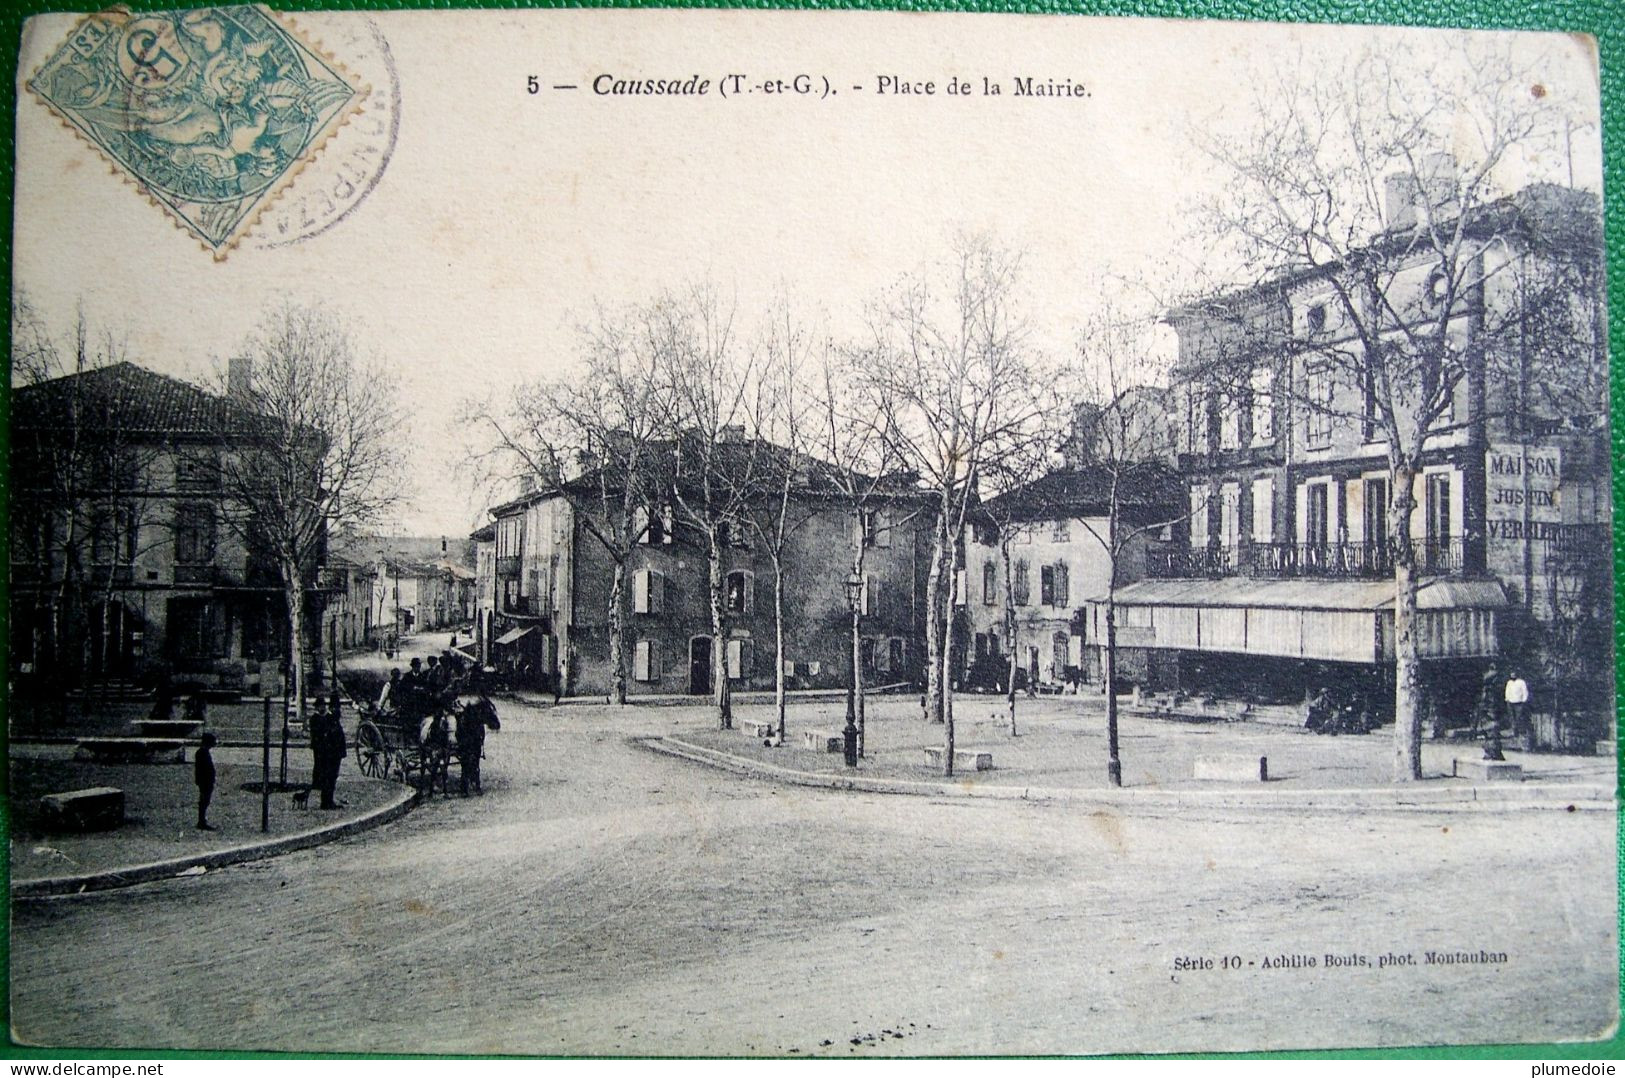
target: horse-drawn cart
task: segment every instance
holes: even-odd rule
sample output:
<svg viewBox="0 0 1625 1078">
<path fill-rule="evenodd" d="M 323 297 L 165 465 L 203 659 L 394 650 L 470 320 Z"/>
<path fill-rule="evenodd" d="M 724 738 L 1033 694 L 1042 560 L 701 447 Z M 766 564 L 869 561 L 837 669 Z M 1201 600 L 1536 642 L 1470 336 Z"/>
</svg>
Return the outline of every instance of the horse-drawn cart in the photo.
<svg viewBox="0 0 1625 1078">
<path fill-rule="evenodd" d="M 447 792 L 451 766 L 465 767 L 459 745 L 452 736 L 454 722 L 461 733 L 463 727 L 477 721 L 483 728 L 499 729 L 493 706 L 484 696 L 455 698 L 430 709 L 408 706 L 395 713 L 380 713 L 376 708 L 364 706 L 354 740 L 357 769 L 365 776 L 405 782 L 433 794 L 437 781 L 442 795 Z M 477 783 L 478 770 L 475 764 L 474 776 Z M 483 733 L 478 740 L 483 745 Z"/>
</svg>

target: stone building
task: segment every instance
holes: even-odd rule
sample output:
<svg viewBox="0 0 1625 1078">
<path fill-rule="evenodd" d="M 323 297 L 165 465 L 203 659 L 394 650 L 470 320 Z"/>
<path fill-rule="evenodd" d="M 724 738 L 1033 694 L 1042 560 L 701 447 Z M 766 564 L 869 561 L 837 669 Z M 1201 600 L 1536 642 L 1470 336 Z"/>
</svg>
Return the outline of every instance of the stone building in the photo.
<svg viewBox="0 0 1625 1078">
<path fill-rule="evenodd" d="M 1329 273 L 1303 271 L 1177 309 L 1167 315 L 1180 343 L 1180 470 L 1187 484 L 1188 522 L 1166 547 L 1149 553 L 1146 580 L 1121 593 L 1120 643 L 1159 656 L 1169 683 L 1261 699 L 1296 700 L 1318 683 L 1360 686 L 1378 708 L 1391 707 L 1394 649 L 1390 471 L 1373 364 L 1354 375 L 1321 359 L 1337 348 L 1359 356 L 1353 328 L 1343 322 Z M 1559 279 L 1542 267 L 1589 257 L 1599 244 L 1594 195 L 1538 184 L 1484 207 L 1464 222 L 1473 279 L 1445 320 L 1462 368 L 1426 437 L 1410 532 L 1420 577 L 1418 634 L 1427 706 L 1445 722 L 1466 720 L 1488 669 L 1511 664 L 1542 680 L 1547 701 L 1597 701 L 1611 683 L 1606 628 L 1611 619 L 1609 458 L 1600 301 L 1583 274 L 1536 297 L 1528 281 Z M 1439 314 L 1440 271 L 1433 259 L 1400 246 L 1415 223 L 1398 206 L 1383 237 L 1394 270 L 1385 291 L 1368 301 L 1395 312 L 1386 333 L 1400 333 L 1405 318 Z"/>
<path fill-rule="evenodd" d="M 10 673 L 18 690 L 99 682 L 151 684 L 161 677 L 212 688 L 256 690 L 266 669 L 280 669 L 287 646 L 285 601 L 277 563 L 226 523 L 242 514 L 222 493 L 221 460 L 254 438 L 267 421 L 232 399 L 128 363 L 119 363 L 17 388 L 12 396 L 8 502 L 12 532 L 10 552 Z M 307 569 L 307 631 L 320 625 L 325 599 L 313 563 Z"/>
<path fill-rule="evenodd" d="M 861 657 L 866 685 L 923 681 L 926 570 L 931 532 L 911 483 L 891 484 L 868 501 L 865 514 L 855 515 L 828 486 L 810 477 L 794 489 L 790 516 L 798 522 L 784 552 L 785 672 L 789 689 L 844 687 L 850 651 L 850 610 L 847 585 L 855 542 L 865 544 L 865 578 L 861 596 Z M 611 690 L 609 604 L 614 574 L 614 560 L 587 521 L 598 503 L 595 480 L 586 476 L 554 489 L 534 491 L 494 508 L 492 524 L 475 532 L 477 576 L 476 638 L 483 661 L 540 687 L 561 679 L 566 693 L 600 695 Z M 713 669 L 708 547 L 703 534 L 683 521 L 670 494 L 639 508 L 634 526 L 639 537 L 624 569 L 625 664 L 629 695 L 708 694 L 723 675 L 739 690 L 772 688 L 775 683 L 775 636 L 772 559 L 744 519 L 728 522 L 723 554 L 724 670 Z"/>
</svg>

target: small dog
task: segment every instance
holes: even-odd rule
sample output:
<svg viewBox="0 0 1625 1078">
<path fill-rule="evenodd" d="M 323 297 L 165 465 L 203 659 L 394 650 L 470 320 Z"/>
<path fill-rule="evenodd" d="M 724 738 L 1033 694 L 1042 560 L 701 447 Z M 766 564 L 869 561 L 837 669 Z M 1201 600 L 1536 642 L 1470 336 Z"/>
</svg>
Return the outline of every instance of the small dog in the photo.
<svg viewBox="0 0 1625 1078">
<path fill-rule="evenodd" d="M 296 791 L 292 794 L 292 807 L 301 811 L 307 811 L 309 798 L 313 788 L 307 786 L 306 788 Z"/>
</svg>

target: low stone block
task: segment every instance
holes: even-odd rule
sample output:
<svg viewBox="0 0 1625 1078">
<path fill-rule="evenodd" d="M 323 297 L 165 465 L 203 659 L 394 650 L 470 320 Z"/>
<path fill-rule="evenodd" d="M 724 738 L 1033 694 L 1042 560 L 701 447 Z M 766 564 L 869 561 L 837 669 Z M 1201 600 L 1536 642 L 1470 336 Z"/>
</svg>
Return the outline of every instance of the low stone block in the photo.
<svg viewBox="0 0 1625 1078">
<path fill-rule="evenodd" d="M 1267 757 L 1229 754 L 1197 755 L 1194 764 L 1194 779 L 1201 780 L 1260 782 L 1268 780 Z"/>
<path fill-rule="evenodd" d="M 109 738 L 81 738 L 76 745 L 75 759 L 92 762 L 127 763 L 184 763 L 184 742 L 174 739 L 144 738 Z"/>
<path fill-rule="evenodd" d="M 40 799 L 41 821 L 45 829 L 61 832 L 81 832 L 117 829 L 124 822 L 125 794 L 121 789 L 109 787 L 98 787 L 45 795 Z"/>
<path fill-rule="evenodd" d="M 773 721 L 740 720 L 738 728 L 752 738 L 761 739 L 772 736 L 775 732 L 776 725 Z"/>
<path fill-rule="evenodd" d="M 1453 759 L 1452 776 L 1488 782 L 1505 781 L 1521 781 L 1522 777 L 1521 765 L 1504 761 L 1494 761 L 1481 758 L 1458 758 Z"/>
<path fill-rule="evenodd" d="M 141 719 L 133 721 L 132 726 L 138 736 L 145 738 L 191 740 L 201 735 L 202 723 L 186 720 L 163 720 Z"/>
<path fill-rule="evenodd" d="M 844 737 L 843 733 L 824 730 L 807 730 L 802 732 L 803 747 L 815 751 L 830 753 L 844 753 Z"/>
<path fill-rule="evenodd" d="M 959 748 L 954 749 L 954 765 L 956 771 L 969 770 L 984 771 L 993 769 L 993 760 L 991 750 Z M 943 764 L 943 747 L 926 747 L 924 751 L 927 764 L 940 769 Z"/>
</svg>

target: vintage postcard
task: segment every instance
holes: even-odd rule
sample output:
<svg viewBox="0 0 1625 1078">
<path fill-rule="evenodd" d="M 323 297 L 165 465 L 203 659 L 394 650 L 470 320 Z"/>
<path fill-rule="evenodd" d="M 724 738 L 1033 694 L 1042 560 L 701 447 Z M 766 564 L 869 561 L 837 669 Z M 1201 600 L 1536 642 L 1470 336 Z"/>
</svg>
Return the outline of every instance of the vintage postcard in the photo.
<svg viewBox="0 0 1625 1078">
<path fill-rule="evenodd" d="M 1008 1056 L 1524 1044 L 1558 1055 L 1616 1037 L 1620 1004 L 1611 469 L 1598 51 L 1581 35 L 971 14 L 637 10 L 302 12 L 231 6 L 38 15 L 25 24 L 16 74 L 8 640 L 11 1036 L 19 1044 L 71 1049 L 744 1057 Z"/>
</svg>

